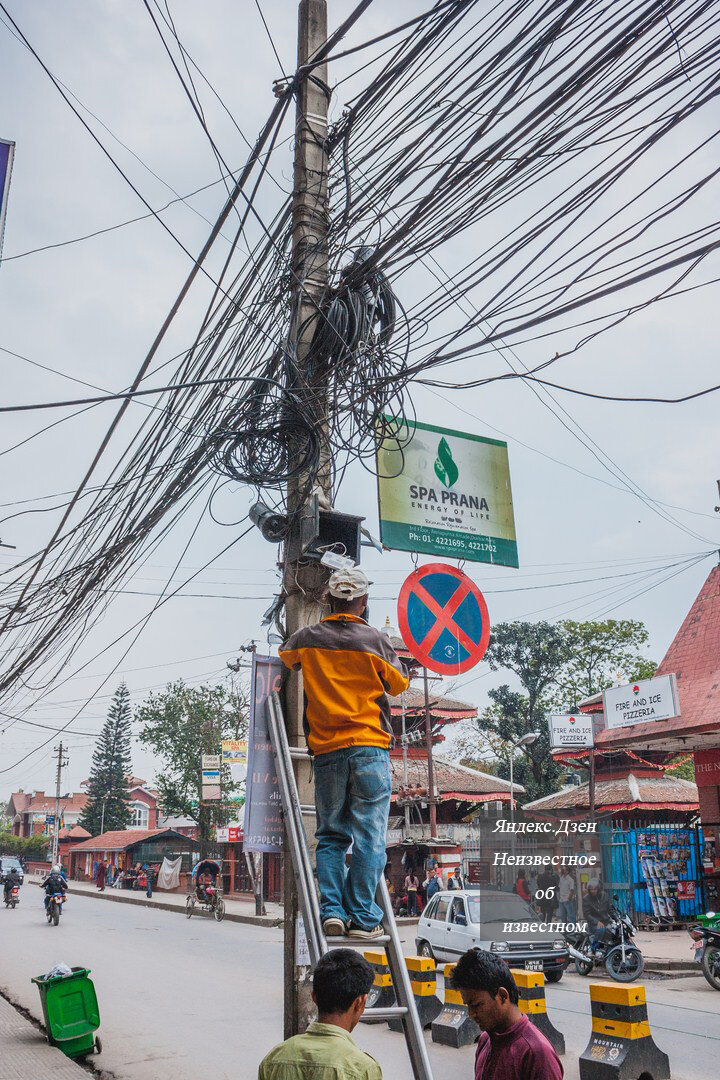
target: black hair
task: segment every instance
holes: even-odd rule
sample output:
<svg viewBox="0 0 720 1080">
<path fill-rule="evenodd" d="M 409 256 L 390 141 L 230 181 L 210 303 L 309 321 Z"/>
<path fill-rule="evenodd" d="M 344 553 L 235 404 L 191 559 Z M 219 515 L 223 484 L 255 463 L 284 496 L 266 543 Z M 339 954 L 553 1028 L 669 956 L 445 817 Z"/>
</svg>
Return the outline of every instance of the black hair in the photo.
<svg viewBox="0 0 720 1080">
<path fill-rule="evenodd" d="M 342 948 L 330 951 L 321 958 L 313 972 L 313 989 L 320 1014 L 338 1015 L 347 1012 L 357 998 L 368 993 L 374 981 L 373 969 L 363 956 L 350 949 Z"/>
<path fill-rule="evenodd" d="M 329 593 L 329 601 L 332 614 L 354 614 L 357 606 L 357 602 L 361 597 L 348 598 L 336 597 Z"/>
<path fill-rule="evenodd" d="M 486 950 L 474 948 L 464 953 L 456 965 L 452 975 L 452 984 L 454 988 L 474 989 L 487 991 L 494 998 L 502 986 L 506 989 L 512 1003 L 517 1005 L 519 999 L 518 990 L 508 965 L 498 956 Z"/>
</svg>

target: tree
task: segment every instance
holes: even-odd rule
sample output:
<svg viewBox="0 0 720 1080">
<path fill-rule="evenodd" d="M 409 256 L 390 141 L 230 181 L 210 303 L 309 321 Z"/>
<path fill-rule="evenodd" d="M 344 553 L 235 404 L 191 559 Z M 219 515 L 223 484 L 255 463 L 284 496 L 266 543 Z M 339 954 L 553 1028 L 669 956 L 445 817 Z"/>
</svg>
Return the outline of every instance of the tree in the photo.
<svg viewBox="0 0 720 1080">
<path fill-rule="evenodd" d="M 130 810 L 128 781 L 131 775 L 131 714 L 129 690 L 123 681 L 113 696 L 107 718 L 95 747 L 87 789 L 88 801 L 78 823 L 94 836 L 110 831 L 126 829 L 130 818 Z"/>
<path fill-rule="evenodd" d="M 141 724 L 140 740 L 161 758 L 161 768 L 156 778 L 159 801 L 166 815 L 188 816 L 200 825 L 201 840 L 210 839 L 212 825 L 223 824 L 229 817 L 226 807 L 201 807 L 201 759 L 203 754 L 220 754 L 222 739 L 241 739 L 247 736 L 249 694 L 239 686 L 189 687 L 181 680 L 167 686 L 164 691 L 150 695 L 136 710 L 136 719 Z M 221 782 L 225 796 L 237 791 L 240 785 L 234 784 L 228 766 L 221 766 Z"/>
<path fill-rule="evenodd" d="M 568 620 L 559 624 L 522 622 L 502 623 L 494 627 L 486 656 L 492 670 L 511 670 L 520 682 L 521 691 L 504 684 L 487 692 L 491 702 L 476 722 L 476 758 L 479 768 L 487 767 L 481 758 L 489 752 L 496 758 L 498 775 L 509 779 L 510 747 L 523 735 L 531 731 L 540 733 L 536 742 L 517 751 L 514 763 L 514 778 L 526 788 L 528 802 L 558 789 L 563 769 L 552 759 L 547 720 L 550 711 L 575 711 L 580 700 L 599 692 L 613 683 L 619 670 L 629 679 L 650 677 L 657 666 L 640 653 L 649 638 L 643 623 L 626 620 L 581 623 Z M 467 738 L 460 746 L 466 761 L 469 755 Z"/>
<path fill-rule="evenodd" d="M 592 696 L 613 685 L 619 674 L 625 682 L 652 677 L 658 665 L 641 654 L 648 641 L 648 633 L 643 623 L 637 620 L 611 620 L 578 622 L 566 619 L 560 625 L 572 652 L 558 679 L 554 702 L 559 711 L 575 711 L 582 700 Z"/>
</svg>

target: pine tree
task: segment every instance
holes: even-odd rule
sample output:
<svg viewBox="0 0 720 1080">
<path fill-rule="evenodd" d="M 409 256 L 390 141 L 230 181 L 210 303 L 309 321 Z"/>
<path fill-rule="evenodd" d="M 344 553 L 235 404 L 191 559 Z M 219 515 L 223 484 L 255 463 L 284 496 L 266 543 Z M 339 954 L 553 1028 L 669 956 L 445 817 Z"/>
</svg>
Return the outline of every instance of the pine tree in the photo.
<svg viewBox="0 0 720 1080">
<path fill-rule="evenodd" d="M 131 774 L 131 719 L 130 696 L 127 686 L 123 682 L 114 693 L 106 721 L 98 739 L 93 755 L 90 777 L 87 785 L 88 802 L 78 823 L 95 837 L 102 831 L 125 830 L 130 819 L 130 810 L 128 780 Z"/>
</svg>

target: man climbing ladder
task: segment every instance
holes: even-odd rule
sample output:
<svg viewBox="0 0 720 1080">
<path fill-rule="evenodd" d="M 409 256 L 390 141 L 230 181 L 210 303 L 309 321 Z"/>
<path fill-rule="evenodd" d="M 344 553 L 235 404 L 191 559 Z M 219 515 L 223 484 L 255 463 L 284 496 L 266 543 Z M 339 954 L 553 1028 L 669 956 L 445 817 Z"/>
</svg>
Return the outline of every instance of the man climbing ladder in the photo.
<svg viewBox="0 0 720 1080">
<path fill-rule="evenodd" d="M 362 569 L 352 568 L 335 571 L 328 582 L 331 615 L 315 625 L 301 628 L 280 648 L 280 656 L 287 668 L 302 669 L 305 699 L 304 731 L 314 760 L 317 826 L 317 871 L 323 930 L 327 937 L 347 936 L 369 940 L 383 935 L 382 912 L 374 897 L 385 866 L 386 831 L 391 793 L 389 746 L 392 735 L 388 694 L 398 695 L 410 684 L 387 637 L 366 622 L 369 582 Z M 351 865 L 346 869 L 346 853 L 352 843 Z"/>
</svg>

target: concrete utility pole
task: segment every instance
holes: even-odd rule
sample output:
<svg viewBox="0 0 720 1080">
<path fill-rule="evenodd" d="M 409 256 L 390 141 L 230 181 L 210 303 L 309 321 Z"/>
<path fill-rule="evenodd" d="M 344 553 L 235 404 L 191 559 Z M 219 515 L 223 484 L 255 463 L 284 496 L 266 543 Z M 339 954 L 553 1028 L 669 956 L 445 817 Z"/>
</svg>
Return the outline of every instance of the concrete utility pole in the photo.
<svg viewBox="0 0 720 1080">
<path fill-rule="evenodd" d="M 327 238 L 328 222 L 328 159 L 325 147 L 328 125 L 327 65 L 322 63 L 312 69 L 312 78 L 301 78 L 296 93 L 296 132 L 292 213 L 292 284 L 294 314 L 291 332 L 297 369 L 307 385 L 307 360 L 317 321 L 317 310 L 324 297 L 328 282 Z M 284 858 L 284 1021 L 286 1038 L 305 1030 L 314 1014 L 307 969 L 296 964 L 298 903 L 289 850 L 286 843 Z M 283 559 L 287 635 L 322 618 L 321 596 L 326 574 L 316 562 L 304 566 L 289 560 L 287 543 Z M 297 65 L 300 70 L 327 41 L 327 0 L 301 0 L 299 7 Z M 286 687 L 285 717 L 290 747 L 304 745 L 302 680 L 299 673 L 292 673 Z M 327 395 L 322 386 L 308 387 L 308 408 L 319 427 L 326 427 Z M 308 477 L 300 476 L 288 485 L 288 508 L 291 522 L 303 508 Z M 301 804 L 313 802 L 310 762 L 295 761 L 295 770 Z M 317 485 L 329 497 L 329 462 L 323 462 Z"/>
<path fill-rule="evenodd" d="M 304 398 L 306 418 L 311 419 L 321 433 L 327 426 L 328 402 L 326 376 L 313 375 L 308 362 L 311 344 L 328 284 L 327 234 L 329 225 L 327 148 L 329 91 L 326 57 L 373 1 L 360 0 L 348 18 L 327 38 L 327 0 L 299 0 L 298 31 L 295 146 L 292 209 L 291 291 L 294 304 L 290 340 L 297 377 L 288 381 L 297 395 Z M 299 537 L 298 520 L 309 499 L 308 480 L 313 479 L 315 491 L 331 504 L 331 453 L 326 449 L 317 476 L 298 475 L 288 483 L 287 499 L 290 528 L 283 555 L 283 577 L 287 634 L 319 621 L 323 614 L 323 596 L 328 575 L 317 561 L 298 560 L 297 548 L 290 554 Z M 310 995 L 309 968 L 295 964 L 298 903 L 289 850 L 286 843 L 284 885 L 284 933 L 285 1037 L 304 1031 L 315 1012 Z M 285 692 L 285 719 L 290 747 L 304 747 L 302 682 L 299 673 L 291 673 Z M 309 760 L 295 760 L 294 766 L 301 805 L 314 801 Z M 311 853 L 314 837 L 308 836 Z"/>
<path fill-rule="evenodd" d="M 52 848 L 52 857 L 51 862 L 54 866 L 59 860 L 59 829 L 61 786 L 62 768 L 67 764 L 68 758 L 63 746 L 62 741 L 55 749 L 55 753 L 57 757 L 56 782 L 56 790 L 54 824 Z"/>
</svg>

